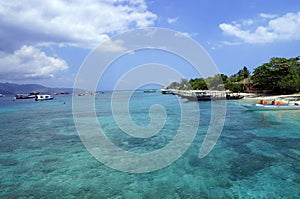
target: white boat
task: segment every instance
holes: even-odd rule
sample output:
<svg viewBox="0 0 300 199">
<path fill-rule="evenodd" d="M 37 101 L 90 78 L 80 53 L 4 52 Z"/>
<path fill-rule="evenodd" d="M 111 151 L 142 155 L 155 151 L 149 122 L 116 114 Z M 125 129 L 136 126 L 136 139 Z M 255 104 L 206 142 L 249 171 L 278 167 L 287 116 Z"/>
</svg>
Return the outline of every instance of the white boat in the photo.
<svg viewBox="0 0 300 199">
<path fill-rule="evenodd" d="M 0 94 L 0 97 L 4 97 L 5 95 L 4 94 Z"/>
<path fill-rule="evenodd" d="M 163 88 L 160 90 L 162 94 L 174 94 L 173 90 L 171 89 L 165 88 Z"/>
<path fill-rule="evenodd" d="M 243 106 L 249 110 L 259 111 L 259 110 L 263 111 L 267 111 L 286 110 L 300 110 L 300 105 L 297 103 L 296 102 L 297 98 L 286 98 L 282 99 L 261 99 L 259 103 L 255 104 L 245 104 L 241 105 Z"/>
<path fill-rule="evenodd" d="M 36 95 L 35 100 L 38 101 L 49 100 L 53 100 L 53 97 L 50 95 L 46 95 L 48 94 L 44 95 Z"/>
</svg>

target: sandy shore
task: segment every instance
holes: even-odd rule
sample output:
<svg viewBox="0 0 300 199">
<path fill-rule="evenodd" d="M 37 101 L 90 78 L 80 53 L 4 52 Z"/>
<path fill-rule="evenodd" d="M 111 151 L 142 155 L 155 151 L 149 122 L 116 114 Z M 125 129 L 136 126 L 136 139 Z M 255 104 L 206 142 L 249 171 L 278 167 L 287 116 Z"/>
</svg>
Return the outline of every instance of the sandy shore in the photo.
<svg viewBox="0 0 300 199">
<path fill-rule="evenodd" d="M 297 103 L 300 103 L 300 93 L 291 94 L 287 95 L 267 95 L 261 94 L 245 93 L 241 93 L 239 94 L 244 96 L 244 100 L 251 101 L 257 101 L 261 99 L 268 98 L 297 98 Z"/>
<path fill-rule="evenodd" d="M 240 101 L 248 103 L 258 103 L 260 99 L 281 98 L 297 98 L 296 103 L 299 103 L 300 105 L 300 92 L 298 93 L 291 94 L 285 95 L 276 95 L 264 94 L 248 93 L 240 92 L 238 93 L 234 93 L 234 95 L 238 95 L 238 94 L 243 96 L 245 97 L 241 100 L 238 101 Z M 207 90 L 181 90 L 171 89 L 173 93 L 178 94 L 187 94 L 187 95 L 198 92 L 204 92 L 208 94 L 225 96 L 226 92 L 230 92 L 229 91 L 225 91 Z"/>
</svg>

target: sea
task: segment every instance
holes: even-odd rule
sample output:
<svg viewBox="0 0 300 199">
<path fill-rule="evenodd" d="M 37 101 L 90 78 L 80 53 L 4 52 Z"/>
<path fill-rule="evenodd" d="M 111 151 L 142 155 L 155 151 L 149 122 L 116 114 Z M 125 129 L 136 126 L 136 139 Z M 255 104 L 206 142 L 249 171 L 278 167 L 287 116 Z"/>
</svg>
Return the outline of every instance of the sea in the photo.
<svg viewBox="0 0 300 199">
<path fill-rule="evenodd" d="M 57 95 L 54 100 L 45 101 L 23 100 L 13 100 L 13 96 L 0 97 L 0 198 L 143 198 L 155 199 L 166 198 L 286 198 L 300 198 L 300 111 L 293 110 L 287 111 L 248 111 L 241 105 L 245 100 L 232 100 L 218 104 L 225 107 L 226 114 L 224 124 L 213 148 L 205 157 L 199 158 L 199 151 L 205 139 L 211 121 L 212 109 L 212 102 L 191 102 L 174 95 L 163 95 L 158 92 L 148 93 L 137 91 L 131 95 L 128 105 L 131 120 L 138 126 L 148 126 L 154 118 L 150 118 L 149 111 L 153 105 L 158 104 L 164 108 L 166 117 L 160 118 L 165 121 L 157 134 L 142 138 L 126 134 L 117 124 L 112 109 L 112 92 L 106 92 L 87 96 Z M 96 118 L 107 139 L 124 151 L 141 154 L 163 150 L 166 146 L 171 144 L 177 135 L 182 117 L 182 106 L 185 107 L 186 120 L 186 126 L 197 123 L 195 135 L 184 152 L 169 163 L 156 169 L 147 170 L 147 163 L 141 161 L 142 168 L 141 172 L 122 171 L 111 167 L 108 162 L 103 162 L 90 151 L 82 141 L 75 124 L 73 104 L 74 98 L 79 99 L 86 103 L 93 103 Z M 92 120 L 88 114 L 80 114 L 88 127 Z M 118 156 L 111 151 L 110 157 L 112 162 Z M 131 160 L 123 158 L 114 161 L 125 163 Z M 199 117 L 195 117 L 195 106 L 199 108 Z M 105 150 L 106 146 L 99 143 L 99 151 Z M 174 150 L 181 147 L 181 143 L 175 143 Z M 90 132 L 98 130 L 89 127 Z M 182 134 L 190 135 L 188 131 Z M 157 160 L 158 164 L 164 160 Z M 168 154 L 163 158 L 168 159 Z"/>
</svg>

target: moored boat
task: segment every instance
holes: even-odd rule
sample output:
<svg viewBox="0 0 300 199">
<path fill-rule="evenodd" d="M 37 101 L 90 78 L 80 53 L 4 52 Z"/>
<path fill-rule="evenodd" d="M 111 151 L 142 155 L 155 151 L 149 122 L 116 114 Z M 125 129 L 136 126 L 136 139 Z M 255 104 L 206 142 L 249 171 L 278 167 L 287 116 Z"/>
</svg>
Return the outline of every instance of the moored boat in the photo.
<svg viewBox="0 0 300 199">
<path fill-rule="evenodd" d="M 144 93 L 153 93 L 157 92 L 157 90 L 144 90 Z"/>
<path fill-rule="evenodd" d="M 32 99 L 36 98 L 36 94 L 37 95 L 41 92 L 33 91 L 28 94 L 17 94 L 15 95 L 15 99 Z"/>
<path fill-rule="evenodd" d="M 245 98 L 243 97 L 245 96 L 238 94 L 240 93 L 234 93 L 230 91 L 226 92 L 226 99 L 229 100 L 237 100 Z"/>
<path fill-rule="evenodd" d="M 297 98 L 287 98 L 281 99 L 277 98 L 279 99 L 261 99 L 259 103 L 253 104 L 243 104 L 242 106 L 248 109 L 248 110 L 259 111 L 259 110 L 263 111 L 267 111 L 286 110 L 300 110 L 300 107 L 298 103 L 296 103 Z"/>
<path fill-rule="evenodd" d="M 35 100 L 38 101 L 49 100 L 53 100 L 53 97 L 51 95 L 45 94 L 47 95 L 36 95 Z"/>
<path fill-rule="evenodd" d="M 173 90 L 165 88 L 162 88 L 161 91 L 162 94 L 174 94 Z"/>
<path fill-rule="evenodd" d="M 15 99 L 32 99 L 36 97 L 36 95 L 24 94 L 16 94 L 15 97 Z"/>
<path fill-rule="evenodd" d="M 61 91 L 60 94 L 63 95 L 68 95 L 70 93 L 66 91 Z"/>
</svg>

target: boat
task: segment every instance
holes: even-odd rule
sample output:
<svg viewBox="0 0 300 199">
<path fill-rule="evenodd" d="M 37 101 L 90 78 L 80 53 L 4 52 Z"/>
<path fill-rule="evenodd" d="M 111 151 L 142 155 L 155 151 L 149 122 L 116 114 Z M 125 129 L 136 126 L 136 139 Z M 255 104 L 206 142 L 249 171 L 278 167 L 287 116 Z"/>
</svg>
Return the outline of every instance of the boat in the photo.
<svg viewBox="0 0 300 199">
<path fill-rule="evenodd" d="M 155 93 L 157 91 L 155 90 L 144 90 L 144 93 Z"/>
<path fill-rule="evenodd" d="M 162 94 L 174 94 L 173 90 L 167 88 L 163 88 L 160 90 Z"/>
<path fill-rule="evenodd" d="M 35 96 L 41 93 L 37 91 L 33 91 L 28 94 L 31 96 Z"/>
<path fill-rule="evenodd" d="M 232 93 L 234 92 L 226 92 L 226 99 L 229 100 L 237 100 L 242 99 L 245 97 L 243 95 Z"/>
<path fill-rule="evenodd" d="M 79 96 L 83 96 L 90 95 L 93 93 L 86 91 L 85 92 L 81 92 L 77 95 Z"/>
<path fill-rule="evenodd" d="M 15 95 L 15 99 L 33 99 L 37 97 L 35 96 L 39 94 L 39 92 L 33 91 L 33 92 L 28 93 L 30 94 L 17 94 Z"/>
<path fill-rule="evenodd" d="M 32 99 L 36 97 L 36 95 L 24 94 L 16 94 L 15 97 L 15 99 Z"/>
<path fill-rule="evenodd" d="M 262 99 L 258 102 L 260 103 L 252 104 L 243 104 L 242 106 L 248 109 L 248 110 L 259 111 L 267 111 L 286 110 L 300 110 L 300 106 L 297 102 L 296 104 L 297 98 L 273 98 L 270 99 Z"/>
<path fill-rule="evenodd" d="M 0 97 L 4 97 L 5 95 L 4 94 L 0 94 Z"/>
<path fill-rule="evenodd" d="M 198 90 L 194 91 L 181 91 L 176 94 L 182 98 L 187 99 L 190 101 L 203 101 L 220 100 L 234 100 L 243 99 L 244 97 L 244 96 L 237 94 L 234 93 L 230 91 L 222 91 L 204 90 Z"/>
<path fill-rule="evenodd" d="M 47 94 L 43 95 L 36 95 L 35 100 L 38 101 L 49 100 L 53 100 L 54 98 L 50 95 Z"/>
<path fill-rule="evenodd" d="M 68 95 L 70 93 L 66 91 L 61 91 L 60 94 L 63 95 Z"/>
<path fill-rule="evenodd" d="M 77 95 L 79 96 L 83 96 L 88 95 L 86 93 L 82 92 Z"/>
</svg>

